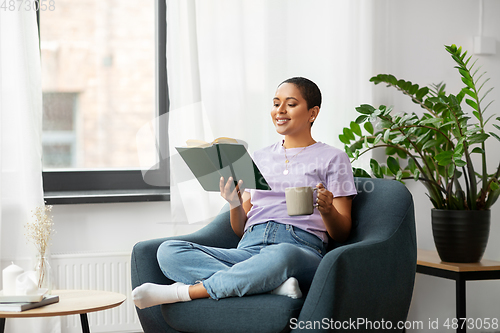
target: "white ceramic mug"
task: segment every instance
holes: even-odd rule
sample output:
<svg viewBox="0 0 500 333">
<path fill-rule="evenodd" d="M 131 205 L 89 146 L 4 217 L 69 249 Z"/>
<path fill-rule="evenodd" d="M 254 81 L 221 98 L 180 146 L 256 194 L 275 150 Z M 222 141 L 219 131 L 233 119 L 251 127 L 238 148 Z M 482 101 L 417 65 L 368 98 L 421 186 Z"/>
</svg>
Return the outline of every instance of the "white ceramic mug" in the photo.
<svg viewBox="0 0 500 333">
<path fill-rule="evenodd" d="M 314 209 L 318 207 L 318 205 L 313 203 L 313 193 L 319 188 L 314 188 L 308 186 L 304 187 L 290 187 L 285 189 L 285 195 L 286 199 L 287 211 L 288 215 L 292 216 L 301 215 L 310 215 L 313 213 Z"/>
</svg>

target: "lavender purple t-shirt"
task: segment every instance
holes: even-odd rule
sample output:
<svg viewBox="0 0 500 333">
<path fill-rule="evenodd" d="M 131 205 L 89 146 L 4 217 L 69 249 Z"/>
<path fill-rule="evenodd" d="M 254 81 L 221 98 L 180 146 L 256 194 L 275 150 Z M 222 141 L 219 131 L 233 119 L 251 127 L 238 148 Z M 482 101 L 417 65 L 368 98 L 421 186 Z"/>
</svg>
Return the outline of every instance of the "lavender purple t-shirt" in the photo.
<svg viewBox="0 0 500 333">
<path fill-rule="evenodd" d="M 307 231 L 317 236 L 327 243 L 326 227 L 317 208 L 312 215 L 294 216 L 288 216 L 285 197 L 285 189 L 289 187 L 297 187 L 310 186 L 314 188 L 318 183 L 322 183 L 335 197 L 356 195 L 357 193 L 354 182 L 351 164 L 346 153 L 339 149 L 320 142 L 316 143 L 305 148 L 290 148 L 286 150 L 286 155 L 289 161 L 287 169 L 289 174 L 284 175 L 285 165 L 285 151 L 281 141 L 255 152 L 253 158 L 259 169 L 270 186 L 272 190 L 268 191 L 260 190 L 250 190 L 252 207 L 248 214 L 248 219 L 245 226 L 245 230 L 252 225 L 273 221 L 285 224 L 289 224 Z"/>
</svg>

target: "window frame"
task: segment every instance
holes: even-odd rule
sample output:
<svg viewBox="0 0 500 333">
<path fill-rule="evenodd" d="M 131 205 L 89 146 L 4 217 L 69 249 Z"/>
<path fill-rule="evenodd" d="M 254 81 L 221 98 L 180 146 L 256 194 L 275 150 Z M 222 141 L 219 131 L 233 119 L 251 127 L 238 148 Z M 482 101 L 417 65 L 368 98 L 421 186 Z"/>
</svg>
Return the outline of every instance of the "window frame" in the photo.
<svg viewBox="0 0 500 333">
<path fill-rule="evenodd" d="M 159 151 L 166 155 L 161 157 L 157 168 L 147 171 L 143 177 L 143 170 L 137 169 L 121 169 L 85 170 L 73 169 L 69 170 L 43 171 L 43 187 L 46 204 L 68 204 L 91 203 L 124 202 L 157 201 L 170 201 L 170 189 L 169 182 L 170 178 L 168 140 L 168 119 L 169 101 L 166 62 L 166 0 L 155 0 L 156 53 L 155 58 L 156 78 L 156 105 Z M 40 11 L 36 11 L 36 16 L 40 43 Z M 163 184 L 157 187 L 149 184 Z"/>
</svg>

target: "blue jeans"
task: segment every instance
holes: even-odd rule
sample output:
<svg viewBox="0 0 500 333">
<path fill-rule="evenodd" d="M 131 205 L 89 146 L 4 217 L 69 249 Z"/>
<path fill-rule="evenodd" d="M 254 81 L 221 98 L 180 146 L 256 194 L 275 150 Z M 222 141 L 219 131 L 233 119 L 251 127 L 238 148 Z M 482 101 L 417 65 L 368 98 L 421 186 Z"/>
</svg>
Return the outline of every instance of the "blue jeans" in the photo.
<svg viewBox="0 0 500 333">
<path fill-rule="evenodd" d="M 236 248 L 228 249 L 204 246 L 189 242 L 173 240 L 166 241 L 158 247 L 157 257 L 159 265 L 165 276 L 174 281 L 192 285 L 201 280 L 211 298 L 216 299 L 234 296 L 239 296 L 263 293 L 271 291 L 279 286 L 290 277 L 296 277 L 301 288 L 308 288 L 312 281 L 315 272 L 323 256 L 326 252 L 326 245 L 316 236 L 301 229 L 291 226 L 271 221 L 266 223 L 251 226 L 244 234 Z"/>
</svg>

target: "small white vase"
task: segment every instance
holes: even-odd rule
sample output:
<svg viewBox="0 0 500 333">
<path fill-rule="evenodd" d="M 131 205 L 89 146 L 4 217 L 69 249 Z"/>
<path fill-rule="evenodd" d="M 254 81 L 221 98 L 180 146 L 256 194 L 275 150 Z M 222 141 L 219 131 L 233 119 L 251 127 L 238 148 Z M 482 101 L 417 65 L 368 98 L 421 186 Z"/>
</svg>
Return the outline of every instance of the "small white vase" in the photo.
<svg viewBox="0 0 500 333">
<path fill-rule="evenodd" d="M 41 289 L 48 289 L 47 294 L 51 294 L 52 288 L 52 276 L 51 267 L 47 256 L 40 256 L 38 255 L 36 259 L 35 269 L 36 273 L 38 288 Z"/>
</svg>

